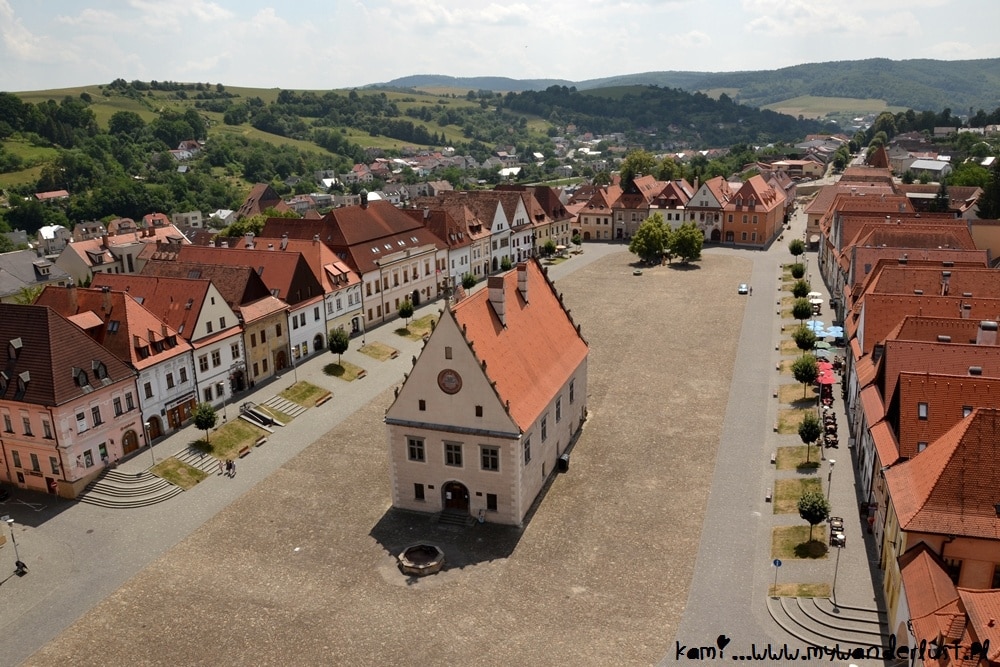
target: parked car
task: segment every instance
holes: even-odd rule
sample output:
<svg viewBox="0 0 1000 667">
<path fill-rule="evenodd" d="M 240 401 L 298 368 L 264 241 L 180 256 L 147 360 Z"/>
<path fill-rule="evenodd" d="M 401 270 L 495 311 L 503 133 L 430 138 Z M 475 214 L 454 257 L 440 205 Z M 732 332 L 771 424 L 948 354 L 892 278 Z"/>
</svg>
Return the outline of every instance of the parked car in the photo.
<svg viewBox="0 0 1000 667">
<path fill-rule="evenodd" d="M 746 283 L 742 283 L 738 285 L 738 294 L 741 295 L 747 295 L 749 291 L 749 287 Z"/>
<path fill-rule="evenodd" d="M 846 538 L 844 530 L 843 518 L 831 516 L 829 519 L 830 525 L 830 546 L 841 547 L 846 546 Z"/>
</svg>

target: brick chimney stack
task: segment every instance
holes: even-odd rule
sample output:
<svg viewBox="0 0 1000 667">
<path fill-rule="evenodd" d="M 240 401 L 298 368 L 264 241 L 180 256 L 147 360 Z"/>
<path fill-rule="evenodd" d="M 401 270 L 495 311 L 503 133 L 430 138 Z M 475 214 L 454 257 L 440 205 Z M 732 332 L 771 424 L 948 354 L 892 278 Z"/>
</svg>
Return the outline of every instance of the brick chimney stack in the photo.
<svg viewBox="0 0 1000 667">
<path fill-rule="evenodd" d="M 506 327 L 505 306 L 505 301 L 504 278 L 501 276 L 492 276 L 488 278 L 488 284 L 489 300 L 504 327 Z"/>
</svg>

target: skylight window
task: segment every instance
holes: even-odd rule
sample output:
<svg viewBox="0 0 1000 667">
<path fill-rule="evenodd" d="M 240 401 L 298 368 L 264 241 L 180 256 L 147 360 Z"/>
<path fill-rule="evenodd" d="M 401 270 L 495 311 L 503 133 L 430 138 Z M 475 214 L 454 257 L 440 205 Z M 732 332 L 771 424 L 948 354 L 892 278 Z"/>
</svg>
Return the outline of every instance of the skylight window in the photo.
<svg viewBox="0 0 1000 667">
<path fill-rule="evenodd" d="M 120 321 L 113 320 L 108 323 L 108 333 L 116 333 L 119 329 L 120 325 Z"/>
</svg>

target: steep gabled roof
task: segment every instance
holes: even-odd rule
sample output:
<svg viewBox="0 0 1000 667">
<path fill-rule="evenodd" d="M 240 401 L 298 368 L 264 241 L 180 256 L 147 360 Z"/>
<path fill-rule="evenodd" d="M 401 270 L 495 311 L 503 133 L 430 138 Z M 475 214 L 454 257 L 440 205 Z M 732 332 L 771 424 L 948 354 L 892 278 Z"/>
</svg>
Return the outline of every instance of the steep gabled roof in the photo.
<svg viewBox="0 0 1000 667">
<path fill-rule="evenodd" d="M 57 406 L 81 398 L 95 389 L 133 377 L 135 373 L 121 360 L 51 308 L 43 306 L 0 303 L 0 400 L 50 406 Z M 82 386 L 78 383 L 79 371 L 86 373 L 87 382 Z"/>
<path fill-rule="evenodd" d="M 993 662 L 1000 662 L 1000 589 L 983 590 L 979 589 L 958 588 L 957 592 L 968 617 L 969 625 L 979 642 L 984 645 L 988 641 L 990 647 L 986 658 Z"/>
<path fill-rule="evenodd" d="M 270 295 L 270 291 L 256 271 L 248 266 L 231 266 L 175 261 L 147 262 L 141 275 L 167 278 L 206 279 L 213 284 L 231 308 L 235 310 L 240 306 Z"/>
<path fill-rule="evenodd" d="M 456 304 L 452 311 L 457 323 L 463 327 L 466 339 L 471 343 L 477 360 L 485 364 L 486 372 L 501 400 L 509 404 L 509 413 L 522 430 L 529 428 L 588 355 L 588 345 L 579 333 L 537 260 L 531 260 L 502 275 L 490 277 L 490 285 Z M 489 294 L 501 288 L 504 298 L 504 324 L 491 303 Z M 519 275 L 526 271 L 527 301 L 519 288 Z"/>
<path fill-rule="evenodd" d="M 237 219 L 258 215 L 268 209 L 273 209 L 279 212 L 285 212 L 291 209 L 284 202 L 274 189 L 268 184 L 261 183 L 253 186 L 247 197 L 236 213 Z"/>
<path fill-rule="evenodd" d="M 136 369 L 142 369 L 190 350 L 191 346 L 173 330 L 126 292 L 90 288 L 68 288 L 49 286 L 37 297 L 36 304 L 49 306 L 74 323 L 121 360 L 131 363 Z"/>
<path fill-rule="evenodd" d="M 902 531 L 962 536 L 1000 541 L 1000 517 L 996 511 L 997 491 L 1000 486 L 1000 410 L 993 408 L 977 408 L 940 438 L 932 443 L 918 456 L 888 469 L 885 474 L 890 496 Z"/>
<path fill-rule="evenodd" d="M 193 279 L 131 274 L 100 274 L 95 275 L 92 287 L 109 286 L 112 290 L 127 292 L 160 320 L 164 322 L 186 340 L 191 341 L 195 331 L 199 315 L 212 284 L 209 279 Z"/>
</svg>

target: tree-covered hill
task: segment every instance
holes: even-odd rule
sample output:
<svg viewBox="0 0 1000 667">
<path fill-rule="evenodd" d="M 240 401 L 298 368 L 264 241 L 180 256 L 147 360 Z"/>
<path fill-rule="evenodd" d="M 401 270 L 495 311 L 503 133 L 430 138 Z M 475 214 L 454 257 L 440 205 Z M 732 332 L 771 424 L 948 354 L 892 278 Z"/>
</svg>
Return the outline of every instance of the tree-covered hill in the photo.
<svg viewBox="0 0 1000 667">
<path fill-rule="evenodd" d="M 415 76 L 393 81 L 386 85 L 412 87 L 448 85 L 460 89 L 488 89 L 506 91 L 542 90 L 552 85 L 574 86 L 579 90 L 628 85 L 652 85 L 695 92 L 724 89 L 735 91 L 732 96 L 735 101 L 752 106 L 763 106 L 802 96 L 842 97 L 864 99 L 883 99 L 889 106 L 936 111 L 949 107 L 954 113 L 965 113 L 969 108 L 990 110 L 1000 106 L 1000 59 L 949 61 L 922 59 L 908 60 L 869 59 L 806 64 L 769 71 L 718 72 L 654 71 L 573 82 L 552 82 L 532 80 L 502 80 L 503 85 L 497 85 L 496 77 L 460 78 L 437 76 Z"/>
</svg>

